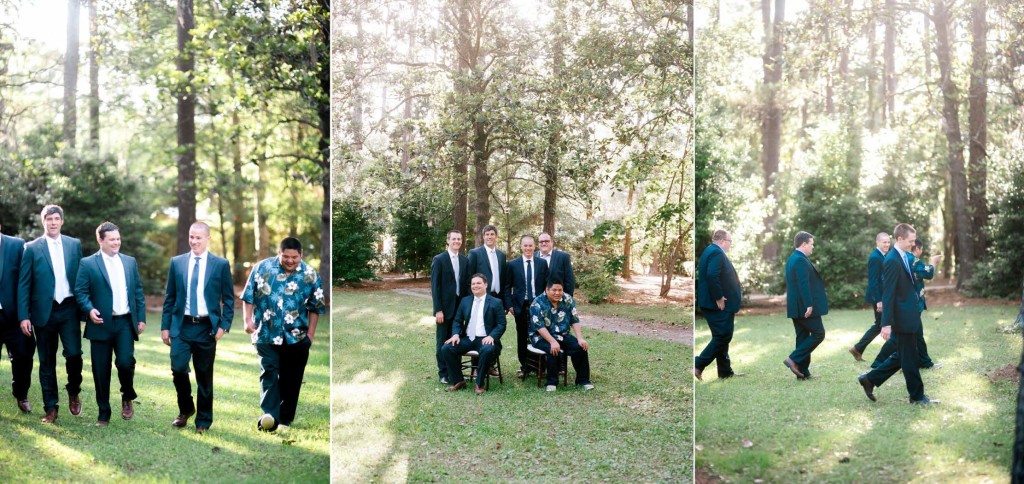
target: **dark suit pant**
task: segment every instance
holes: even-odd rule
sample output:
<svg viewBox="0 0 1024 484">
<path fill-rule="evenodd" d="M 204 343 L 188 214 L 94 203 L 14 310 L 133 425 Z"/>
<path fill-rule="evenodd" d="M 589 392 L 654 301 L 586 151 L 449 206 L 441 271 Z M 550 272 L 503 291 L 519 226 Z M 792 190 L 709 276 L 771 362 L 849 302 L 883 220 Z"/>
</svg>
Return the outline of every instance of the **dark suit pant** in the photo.
<svg viewBox="0 0 1024 484">
<path fill-rule="evenodd" d="M 529 313 L 530 301 L 520 301 L 519 313 L 515 315 L 517 350 L 517 355 L 519 362 L 521 371 L 525 374 L 533 366 L 533 358 L 532 353 L 528 351 L 527 347 L 529 343 L 528 339 L 530 315 Z"/>
<path fill-rule="evenodd" d="M 131 327 L 133 323 L 131 316 L 119 316 L 103 323 L 113 326 L 108 329 L 111 338 L 107 340 L 90 340 L 91 363 L 99 413 L 98 420 L 108 422 L 111 416 L 110 395 L 111 363 L 116 367 L 122 400 L 135 400 L 137 396 L 133 383 L 136 360 L 134 356 L 134 333 Z"/>
<path fill-rule="evenodd" d="M 445 344 L 441 350 L 445 361 L 449 383 L 453 385 L 464 380 L 462 372 L 460 357 L 470 351 L 479 351 L 478 365 L 480 369 L 477 373 L 476 382 L 477 386 L 483 387 L 487 373 L 500 354 L 495 344 L 486 345 L 482 344 L 484 337 L 478 337 L 471 341 L 468 337 L 460 336 L 459 345 Z"/>
<path fill-rule="evenodd" d="M 77 396 L 81 391 L 83 362 L 82 355 L 82 328 L 78 318 L 78 309 L 73 297 L 68 297 L 60 304 L 54 304 L 46 326 L 34 326 L 39 362 L 39 376 L 45 410 L 58 409 L 58 390 L 56 366 L 58 341 L 62 345 L 68 381 L 66 387 L 69 396 Z"/>
<path fill-rule="evenodd" d="M 903 371 L 909 396 L 912 401 L 921 400 L 924 396 L 924 388 L 920 373 L 917 344 L 918 340 L 918 333 L 894 333 L 896 341 L 896 352 L 890 355 L 881 366 L 870 371 L 866 377 L 874 386 L 880 386 L 898 371 Z"/>
<path fill-rule="evenodd" d="M 881 366 L 889 356 L 897 351 L 897 336 L 894 332 L 891 338 L 884 343 L 879 353 L 871 365 L 872 368 L 877 368 Z M 917 339 L 918 363 L 921 368 L 930 368 L 935 365 L 928 353 L 927 346 L 922 332 L 917 333 Z"/>
<path fill-rule="evenodd" d="M 825 331 L 822 320 L 820 316 L 813 316 L 809 318 L 792 318 L 796 335 L 796 345 L 794 350 L 789 357 L 795 363 L 802 374 L 806 376 L 810 376 L 809 366 L 811 362 L 811 354 L 824 339 L 825 335 Z"/>
<path fill-rule="evenodd" d="M 703 313 L 708 323 L 712 336 L 711 340 L 699 355 L 695 357 L 695 369 L 703 370 L 715 360 L 717 364 L 717 370 L 719 378 L 726 378 L 732 376 L 733 372 L 728 353 L 730 344 L 734 331 L 734 313 L 727 311 L 712 310 L 704 309 Z"/>
<path fill-rule="evenodd" d="M 8 359 L 11 363 L 12 375 L 12 386 L 13 396 L 18 400 L 26 400 L 31 383 L 31 374 L 34 363 L 35 341 L 33 337 L 24 335 L 17 321 L 0 321 L 0 346 L 6 346 Z"/>
<path fill-rule="evenodd" d="M 308 337 L 302 341 L 291 345 L 276 345 L 261 343 L 255 345 L 259 356 L 261 393 L 260 407 L 263 412 L 274 417 L 277 425 L 291 425 L 296 415 L 299 396 L 305 368 L 308 361 L 311 341 Z"/>
<path fill-rule="evenodd" d="M 582 385 L 591 383 L 590 378 L 589 356 L 587 351 L 583 350 L 575 336 L 570 334 L 562 335 L 563 340 L 559 342 L 562 351 L 566 353 L 572 361 L 573 367 L 576 372 L 575 385 Z M 533 346 L 545 352 L 546 358 L 545 365 L 546 369 L 547 385 L 558 385 L 558 374 L 560 367 L 560 356 L 555 356 L 550 353 L 551 346 L 547 341 L 542 338 Z"/>
<path fill-rule="evenodd" d="M 439 378 L 447 376 L 447 369 L 442 351 L 442 347 L 445 345 L 445 341 L 451 337 L 452 323 L 450 319 L 441 324 L 436 324 L 435 344 L 436 342 L 435 351 L 436 360 Z"/>
<path fill-rule="evenodd" d="M 176 392 L 179 413 L 187 416 L 196 411 L 195 426 L 210 428 L 213 418 L 213 377 L 217 343 L 211 332 L 210 323 L 191 323 L 183 322 L 178 336 L 172 338 L 170 355 L 173 380 Z M 190 368 L 190 359 L 195 371 L 197 390 L 197 397 L 194 404 L 189 376 Z"/>
<path fill-rule="evenodd" d="M 871 304 L 872 310 L 874 314 L 874 322 L 872 326 L 868 328 L 862 337 L 853 347 L 860 353 L 863 354 L 867 347 L 880 333 L 881 328 L 880 324 L 881 318 L 881 313 L 876 310 L 875 304 Z"/>
</svg>

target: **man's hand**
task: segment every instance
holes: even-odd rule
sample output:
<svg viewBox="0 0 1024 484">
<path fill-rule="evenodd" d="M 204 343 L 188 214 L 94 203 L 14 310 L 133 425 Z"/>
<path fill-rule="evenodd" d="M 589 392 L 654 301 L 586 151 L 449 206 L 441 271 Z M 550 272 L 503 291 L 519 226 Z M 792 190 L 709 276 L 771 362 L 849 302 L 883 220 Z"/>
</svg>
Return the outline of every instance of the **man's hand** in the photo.
<svg viewBox="0 0 1024 484">
<path fill-rule="evenodd" d="M 169 333 L 169 330 L 162 330 L 161 333 L 161 339 L 165 345 L 169 346 L 171 345 L 171 341 Z"/>
<path fill-rule="evenodd" d="M 247 334 L 251 334 L 255 332 L 256 330 L 256 326 L 251 317 L 247 318 L 246 318 L 244 323 L 245 325 L 245 331 Z"/>
<path fill-rule="evenodd" d="M 439 324 L 443 324 L 444 322 L 444 316 L 442 311 L 439 311 L 435 313 L 436 323 Z"/>
<path fill-rule="evenodd" d="M 219 341 L 223 336 L 225 333 L 223 328 L 218 328 L 217 331 L 214 336 L 215 341 Z"/>
<path fill-rule="evenodd" d="M 888 341 L 891 335 L 891 326 L 883 326 L 880 333 L 884 340 Z"/>
<path fill-rule="evenodd" d="M 719 310 L 724 310 L 726 298 L 724 296 L 718 300 L 717 299 L 716 304 Z"/>
<path fill-rule="evenodd" d="M 312 345 L 313 342 L 314 336 L 314 333 L 312 332 L 307 332 L 307 335 L 306 335 Z"/>
<path fill-rule="evenodd" d="M 804 319 L 809 318 L 813 311 L 813 307 L 812 306 L 807 308 L 805 314 Z"/>
<path fill-rule="evenodd" d="M 482 339 L 482 344 L 485 345 L 493 345 L 494 341 L 493 337 L 488 336 Z"/>
<path fill-rule="evenodd" d="M 875 303 L 875 307 L 877 312 L 882 312 L 883 305 L 881 301 Z"/>
<path fill-rule="evenodd" d="M 580 346 L 584 351 L 588 351 L 589 349 L 589 344 L 586 340 L 578 338 L 578 343 Z"/>
<path fill-rule="evenodd" d="M 938 261 L 939 261 L 944 257 L 940 254 L 936 254 L 931 257 L 930 260 L 931 265 L 933 266 L 937 265 Z"/>
<path fill-rule="evenodd" d="M 147 324 L 143 321 L 137 323 L 138 334 L 141 335 L 144 331 L 144 330 Z"/>
<path fill-rule="evenodd" d="M 22 331 L 25 336 L 32 336 L 32 328 L 31 321 L 27 319 L 20 322 L 20 326 Z"/>
<path fill-rule="evenodd" d="M 457 333 L 443 343 L 447 344 L 451 344 L 454 346 L 459 344 L 460 340 L 460 338 L 458 334 Z"/>
<path fill-rule="evenodd" d="M 104 320 L 100 317 L 100 313 L 97 309 L 93 308 L 89 313 L 89 317 L 91 321 L 97 324 L 103 324 Z"/>
<path fill-rule="evenodd" d="M 514 312 L 514 308 L 512 307 L 511 307 L 506 310 L 506 315 L 515 313 Z"/>
<path fill-rule="evenodd" d="M 560 344 L 556 341 L 552 341 L 550 345 L 551 349 L 550 348 L 551 353 L 554 357 L 559 355 L 561 351 Z"/>
</svg>

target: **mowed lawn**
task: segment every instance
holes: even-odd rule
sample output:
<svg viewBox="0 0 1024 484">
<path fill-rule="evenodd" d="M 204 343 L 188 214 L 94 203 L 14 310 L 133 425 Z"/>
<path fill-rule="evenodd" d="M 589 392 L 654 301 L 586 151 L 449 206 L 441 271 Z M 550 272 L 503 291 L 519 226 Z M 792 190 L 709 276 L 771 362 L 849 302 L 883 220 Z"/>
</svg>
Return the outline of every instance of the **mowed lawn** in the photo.
<svg viewBox="0 0 1024 484">
<path fill-rule="evenodd" d="M 713 365 L 704 371 L 704 382 L 696 385 L 696 466 L 731 482 L 749 482 L 758 478 L 770 482 L 1008 482 L 1012 453 L 1017 384 L 1007 381 L 991 382 L 987 374 L 1020 360 L 1022 340 L 1020 334 L 1004 334 L 999 330 L 1013 321 L 1018 308 L 1009 306 L 931 308 L 924 313 L 925 335 L 931 357 L 945 367 L 921 371 L 927 395 L 942 402 L 928 409 L 909 404 L 903 373 L 898 373 L 874 392 L 879 401 L 869 402 L 855 377 L 866 371 L 883 344 L 880 336 L 866 349 L 865 362 L 856 362 L 847 349 L 857 341 L 873 320 L 871 311 L 835 311 L 824 317 L 826 339 L 813 354 L 811 371 L 822 378 L 799 382 L 782 363 L 794 347 L 793 323 L 783 315 L 738 317 L 730 354 L 734 369 L 748 376 L 718 381 Z M 699 351 L 711 338 L 705 320 L 697 320 L 695 348 Z"/>
<path fill-rule="evenodd" d="M 583 329 L 584 336 L 590 342 L 592 379 L 597 389 L 588 392 L 571 385 L 575 373 L 570 369 L 570 385 L 550 394 L 537 387 L 535 378 L 522 383 L 514 377 L 517 366 L 514 323 L 504 334 L 501 360 L 506 376 L 503 386 L 492 376 L 491 390 L 478 398 L 471 389 L 447 394 L 437 380 L 434 353 L 435 328 L 429 300 L 387 292 L 335 292 L 333 303 L 333 407 L 332 480 L 336 482 L 394 481 L 473 481 L 530 480 L 688 481 L 692 479 L 692 380 L 685 371 L 693 350 L 689 346 Z"/>
<path fill-rule="evenodd" d="M 276 434 L 258 433 L 255 422 L 259 415 L 259 369 L 256 354 L 237 311 L 232 331 L 218 342 L 214 381 L 214 421 L 209 433 L 200 436 L 194 432 L 194 417 L 186 429 L 178 430 L 169 425 L 178 413 L 169 360 L 169 348 L 161 342 L 159 332 L 160 313 L 149 313 L 147 328 L 136 345 L 135 387 L 139 397 L 134 418 L 128 422 L 120 418 L 119 384 L 114 369 L 111 386 L 112 417 L 108 428 L 96 428 L 97 409 L 87 339 L 84 343 L 83 410 L 81 417 L 73 417 L 68 410 L 63 356 L 58 356 L 58 383 L 60 387 L 60 416 L 54 425 L 42 425 L 38 420 L 44 415 L 36 364 L 29 396 L 34 411 L 21 415 L 10 392 L 11 366 L 5 356 L 0 364 L 0 436 L 0 482 L 110 481 L 173 482 L 326 482 L 329 478 L 329 326 L 326 319 L 318 332 L 307 367 L 296 421 L 289 431 Z"/>
</svg>

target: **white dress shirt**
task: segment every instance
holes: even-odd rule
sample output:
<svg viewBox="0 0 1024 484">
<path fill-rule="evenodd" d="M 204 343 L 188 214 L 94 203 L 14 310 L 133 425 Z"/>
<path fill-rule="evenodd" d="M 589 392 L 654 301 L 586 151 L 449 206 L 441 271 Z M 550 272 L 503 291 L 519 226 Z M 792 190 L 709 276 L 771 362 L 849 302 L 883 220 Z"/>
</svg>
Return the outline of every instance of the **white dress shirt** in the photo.
<svg viewBox="0 0 1024 484">
<path fill-rule="evenodd" d="M 119 255 L 109 256 L 105 253 L 101 252 L 103 262 L 109 278 L 113 299 L 112 311 L 114 316 L 120 316 L 130 313 L 130 308 L 128 302 L 128 295 L 125 272 L 123 264 Z"/>
<path fill-rule="evenodd" d="M 51 260 L 55 280 L 54 301 L 60 303 L 72 295 L 69 282 L 67 278 L 63 246 L 60 235 L 55 239 L 45 236 Z"/>
<path fill-rule="evenodd" d="M 467 331 L 467 335 L 471 341 L 478 337 L 487 337 L 486 329 L 484 324 L 483 311 L 485 305 L 486 295 L 482 297 L 474 297 L 473 307 L 472 308 L 470 322 Z"/>
<path fill-rule="evenodd" d="M 456 286 L 456 297 L 461 296 L 460 291 L 460 270 L 458 253 L 447 250 L 450 257 L 454 273 L 455 282 Z"/>
<path fill-rule="evenodd" d="M 206 269 L 209 251 L 207 250 L 198 256 L 189 251 L 188 270 L 186 282 L 186 299 L 185 314 L 200 317 L 208 316 L 209 314 L 206 302 L 204 296 L 204 292 Z M 199 271 L 197 289 L 197 302 L 198 310 L 195 314 L 190 309 L 191 294 L 190 294 L 192 275 L 194 269 L 196 256 L 200 258 L 199 263 Z"/>
<path fill-rule="evenodd" d="M 491 271 L 491 292 L 497 293 L 501 293 L 500 284 L 500 277 L 495 249 L 487 247 L 484 248 L 487 252 Z"/>
</svg>

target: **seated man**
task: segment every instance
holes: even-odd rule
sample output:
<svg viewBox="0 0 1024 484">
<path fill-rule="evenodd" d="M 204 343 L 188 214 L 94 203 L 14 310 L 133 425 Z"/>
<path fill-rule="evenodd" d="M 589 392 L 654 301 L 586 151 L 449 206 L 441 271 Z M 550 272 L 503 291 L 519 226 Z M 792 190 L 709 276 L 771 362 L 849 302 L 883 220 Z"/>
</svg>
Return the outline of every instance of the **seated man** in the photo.
<svg viewBox="0 0 1024 484">
<path fill-rule="evenodd" d="M 530 306 L 530 341 L 534 347 L 546 353 L 547 380 L 546 391 L 555 391 L 557 387 L 560 362 L 560 353 L 564 351 L 571 359 L 576 373 L 575 384 L 589 391 L 594 388 L 590 381 L 590 374 L 588 354 L 589 344 L 583 339 L 574 300 L 570 295 L 564 294 L 562 282 L 556 279 L 549 279 L 547 283 L 545 293 L 537 297 Z M 570 328 L 575 335 L 570 334 Z"/>
<path fill-rule="evenodd" d="M 505 312 L 501 300 L 487 294 L 488 280 L 484 275 L 477 273 L 472 276 L 470 287 L 473 297 L 462 298 L 452 324 L 452 335 L 440 350 L 447 368 L 448 381 L 452 383 L 445 391 L 456 391 L 466 387 L 461 366 L 461 356 L 471 351 L 476 351 L 480 354 L 475 389 L 477 396 L 484 392 L 483 386 L 487 371 L 500 355 L 501 347 L 500 339 L 506 328 Z"/>
</svg>

